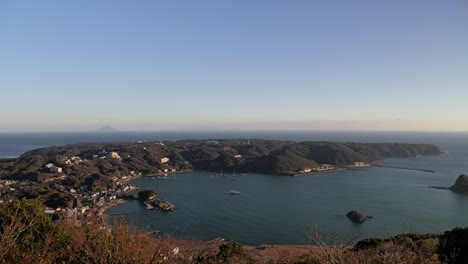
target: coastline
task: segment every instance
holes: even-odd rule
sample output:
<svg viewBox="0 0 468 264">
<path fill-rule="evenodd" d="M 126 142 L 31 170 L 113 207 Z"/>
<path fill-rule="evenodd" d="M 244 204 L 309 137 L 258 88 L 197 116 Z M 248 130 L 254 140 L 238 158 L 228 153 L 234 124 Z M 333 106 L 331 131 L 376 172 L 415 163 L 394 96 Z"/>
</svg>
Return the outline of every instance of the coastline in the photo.
<svg viewBox="0 0 468 264">
<path fill-rule="evenodd" d="M 119 205 L 124 204 L 129 202 L 129 200 L 125 199 L 117 199 L 117 200 L 110 202 L 107 203 L 101 207 L 97 209 L 97 215 L 100 217 L 107 217 L 106 211 L 110 208 Z M 194 170 L 185 170 L 181 171 L 171 172 L 155 174 L 143 175 L 138 175 L 121 180 L 121 184 L 127 184 L 132 180 L 134 180 L 142 178 L 147 178 L 160 176 L 173 174 L 180 173 L 192 172 Z M 136 187 L 140 188 L 140 185 Z"/>
<path fill-rule="evenodd" d="M 279 175 L 296 177 L 303 176 L 316 175 L 324 173 L 330 173 L 344 171 L 350 169 L 354 169 L 355 167 L 341 167 L 337 168 L 323 171 L 316 171 L 308 173 L 299 174 L 287 173 L 277 174 Z M 181 173 L 193 172 L 196 170 L 182 170 L 184 171 L 179 171 L 163 173 L 143 175 L 137 175 L 133 177 L 128 178 L 121 181 L 122 184 L 126 184 L 132 180 L 143 178 L 148 178 L 174 174 Z M 97 215 L 101 217 L 109 215 L 105 213 L 109 208 L 129 202 L 125 199 L 119 199 L 112 202 L 107 203 L 101 207 L 97 211 Z M 374 166 L 372 165 L 374 164 L 358 167 L 363 169 Z M 296 246 L 294 245 L 287 245 L 290 246 Z"/>
<path fill-rule="evenodd" d="M 267 244 L 261 244 L 259 245 L 242 245 L 247 251 L 256 256 L 272 260 L 276 260 L 285 257 L 299 257 L 311 252 L 318 252 L 323 249 L 324 246 L 313 245 L 307 244 L 281 244 L 277 245 Z M 333 247 L 333 245 L 327 245 L 324 247 Z M 353 246 L 348 246 L 349 250 Z"/>
<path fill-rule="evenodd" d="M 143 178 L 147 178 L 161 176 L 167 175 L 167 176 L 171 174 L 185 173 L 189 172 L 193 172 L 196 170 L 190 169 L 188 170 L 182 170 L 171 172 L 165 172 L 153 174 L 151 174 L 140 176 L 136 178 L 131 178 L 134 179 Z"/>
<path fill-rule="evenodd" d="M 337 169 L 333 169 L 321 171 L 316 171 L 307 173 L 291 174 L 282 174 L 284 175 L 296 177 L 301 176 L 318 175 L 316 174 L 328 173 L 337 172 L 347 170 L 346 168 L 335 168 Z"/>
<path fill-rule="evenodd" d="M 110 208 L 121 204 L 127 203 L 129 200 L 124 199 L 120 198 L 111 202 L 109 202 L 97 209 L 97 215 L 100 217 L 102 217 L 106 215 L 108 215 L 104 213 Z M 120 181 L 121 184 L 127 184 L 132 180 L 142 178 L 142 175 L 136 175 Z"/>
<path fill-rule="evenodd" d="M 101 207 L 97 210 L 97 215 L 101 217 L 106 215 L 108 215 L 104 213 L 110 208 L 118 205 L 123 204 L 128 202 L 128 200 L 123 199 L 119 199 L 112 202 L 107 203 Z"/>
</svg>

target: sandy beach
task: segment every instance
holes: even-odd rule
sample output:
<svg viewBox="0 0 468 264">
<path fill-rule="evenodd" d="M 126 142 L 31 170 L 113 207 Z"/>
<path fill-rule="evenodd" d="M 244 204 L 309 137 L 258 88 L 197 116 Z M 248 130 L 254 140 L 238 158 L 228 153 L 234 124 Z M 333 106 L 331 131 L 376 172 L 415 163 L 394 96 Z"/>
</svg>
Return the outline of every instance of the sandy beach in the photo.
<svg viewBox="0 0 468 264">
<path fill-rule="evenodd" d="M 114 206 L 128 202 L 128 200 L 120 199 L 118 199 L 112 202 L 107 203 L 98 209 L 98 216 L 103 216 L 106 210 Z"/>
</svg>

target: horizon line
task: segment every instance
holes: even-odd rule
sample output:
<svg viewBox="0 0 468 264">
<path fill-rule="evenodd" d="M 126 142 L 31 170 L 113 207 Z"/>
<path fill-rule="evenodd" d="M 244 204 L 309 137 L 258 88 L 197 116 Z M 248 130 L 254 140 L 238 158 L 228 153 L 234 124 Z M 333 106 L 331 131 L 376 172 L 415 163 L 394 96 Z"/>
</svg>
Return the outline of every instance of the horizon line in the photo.
<svg viewBox="0 0 468 264">
<path fill-rule="evenodd" d="M 358 132 L 367 133 L 436 133 L 468 133 L 468 130 L 368 130 L 352 129 L 348 130 L 316 129 L 247 129 L 160 129 L 162 130 L 154 129 L 149 130 L 118 130 L 110 131 L 88 130 L 51 130 L 15 131 L 0 131 L 0 134 L 17 134 L 40 133 L 84 133 L 107 134 L 130 133 L 139 133 L 146 132 L 144 133 L 159 132 L 221 132 L 219 133 L 228 132 L 333 132 L 341 132 L 345 133 L 349 132 L 354 133 Z"/>
</svg>

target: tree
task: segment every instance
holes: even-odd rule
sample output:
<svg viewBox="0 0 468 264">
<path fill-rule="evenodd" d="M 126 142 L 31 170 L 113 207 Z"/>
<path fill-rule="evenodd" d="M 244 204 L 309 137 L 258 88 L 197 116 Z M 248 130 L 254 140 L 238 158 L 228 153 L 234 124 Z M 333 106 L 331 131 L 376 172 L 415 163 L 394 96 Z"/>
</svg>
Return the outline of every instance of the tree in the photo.
<svg viewBox="0 0 468 264">
<path fill-rule="evenodd" d="M 231 258 L 242 259 L 248 262 L 253 262 L 253 259 L 251 255 L 246 251 L 242 245 L 237 242 L 233 241 L 227 242 L 229 243 L 224 244 L 219 247 L 219 251 L 217 255 L 217 257 L 226 262 Z"/>
<path fill-rule="evenodd" d="M 440 259 L 442 263 L 454 264 L 463 263 L 468 263 L 468 228 L 458 227 L 450 231 L 446 231 L 439 239 L 438 249 L 437 249 Z"/>
<path fill-rule="evenodd" d="M 46 206 L 53 208 L 61 207 L 62 208 L 71 208 L 73 203 L 74 198 L 72 195 L 65 193 L 56 192 L 49 196 L 45 203 Z"/>
<path fill-rule="evenodd" d="M 0 262 L 12 263 L 17 261 L 16 257 L 30 250 L 35 250 L 39 252 L 44 248 L 60 247 L 68 243 L 69 239 L 62 231 L 63 225 L 53 223 L 51 217 L 44 213 L 44 207 L 39 201 L 33 200 L 26 200 L 22 199 L 14 202 L 8 207 L 0 210 Z"/>
<path fill-rule="evenodd" d="M 145 202 L 152 199 L 156 198 L 156 192 L 152 190 L 143 190 L 138 192 L 138 200 Z"/>
</svg>

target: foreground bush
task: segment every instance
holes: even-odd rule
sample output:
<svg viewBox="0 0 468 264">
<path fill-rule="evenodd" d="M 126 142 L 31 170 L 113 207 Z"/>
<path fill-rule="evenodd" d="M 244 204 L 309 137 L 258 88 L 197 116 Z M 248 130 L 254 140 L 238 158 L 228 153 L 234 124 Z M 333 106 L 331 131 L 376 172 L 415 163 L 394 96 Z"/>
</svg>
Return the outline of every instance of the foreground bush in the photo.
<svg viewBox="0 0 468 264">
<path fill-rule="evenodd" d="M 103 229 L 101 224 L 95 224 L 80 226 L 70 225 L 62 221 L 53 223 L 50 216 L 44 213 L 44 207 L 40 202 L 34 201 L 18 200 L 6 209 L 0 209 L 0 263 L 57 263 L 122 264 L 139 263 L 143 264 L 158 263 L 234 263 L 232 259 L 236 259 L 238 263 L 253 263 L 253 259 L 238 243 L 229 243 L 225 246 L 218 243 L 208 243 L 203 241 L 181 240 L 168 237 L 161 239 L 157 239 L 146 233 L 139 230 L 130 228 L 124 221 L 118 221 L 109 228 Z"/>
<path fill-rule="evenodd" d="M 437 235 L 424 235 L 406 234 L 383 240 L 377 239 L 358 242 L 353 250 L 354 240 L 343 242 L 335 239 L 325 238 L 315 231 L 309 233 L 312 244 L 303 250 L 285 249 L 275 251 L 276 247 L 263 251 L 253 251 L 236 242 L 213 242 L 175 239 L 170 237 L 162 238 L 155 238 L 148 234 L 130 227 L 125 222 L 119 221 L 106 230 L 99 225 L 73 226 L 61 221 L 53 223 L 48 215 L 44 214 L 44 208 L 39 202 L 20 200 L 5 209 L 0 209 L 0 263 L 28 263 L 113 264 L 145 264 L 162 263 L 189 264 L 265 263 L 274 264 L 298 263 L 307 264 L 369 264 L 440 263 L 438 258 L 449 263 L 466 263 L 467 244 L 468 238 L 467 229 L 455 229 L 444 234 L 438 247 Z M 435 255 L 436 248 L 441 255 Z M 455 251 L 456 255 L 450 254 Z"/>
<path fill-rule="evenodd" d="M 438 251 L 440 260 L 444 263 L 452 264 L 457 264 L 468 263 L 468 228 L 459 227 L 450 231 L 446 231 L 439 239 Z"/>
</svg>

